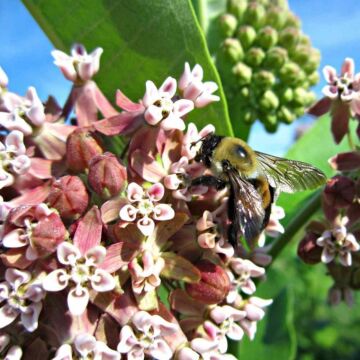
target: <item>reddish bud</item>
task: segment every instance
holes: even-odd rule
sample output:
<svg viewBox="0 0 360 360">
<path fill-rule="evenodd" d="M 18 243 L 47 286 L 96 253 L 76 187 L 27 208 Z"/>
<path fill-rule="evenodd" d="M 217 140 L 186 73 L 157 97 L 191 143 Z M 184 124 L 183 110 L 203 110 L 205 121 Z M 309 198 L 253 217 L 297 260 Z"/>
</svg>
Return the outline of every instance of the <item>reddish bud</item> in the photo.
<svg viewBox="0 0 360 360">
<path fill-rule="evenodd" d="M 100 143 L 93 133 L 89 129 L 83 128 L 79 128 L 71 133 L 67 140 L 66 146 L 67 154 L 67 164 L 70 169 L 76 172 L 83 172 L 88 166 L 89 162 L 94 156 L 99 155 L 103 153 Z"/>
<path fill-rule="evenodd" d="M 298 249 L 298 255 L 305 263 L 310 264 L 316 264 L 320 262 L 321 262 L 321 254 L 323 249 L 316 244 L 316 240 L 320 235 L 316 234 L 312 232 L 308 232 L 299 244 Z"/>
<path fill-rule="evenodd" d="M 89 183 L 93 189 L 98 195 L 108 197 L 118 194 L 123 187 L 124 183 L 127 178 L 126 168 L 122 165 L 119 162 L 114 154 L 107 152 L 102 155 L 98 155 L 91 160 L 89 164 L 89 170 L 88 179 Z"/>
<path fill-rule="evenodd" d="M 86 190 L 85 186 L 79 177 L 75 176 L 71 176 L 67 175 L 62 177 L 54 182 L 51 187 L 51 189 L 47 201 L 50 207 L 57 209 L 62 217 L 69 219 L 75 219 L 81 216 L 85 211 L 88 205 L 89 198 Z"/>
<path fill-rule="evenodd" d="M 219 303 L 224 300 L 228 293 L 230 288 L 230 281 L 225 271 L 222 267 L 218 266 L 207 260 L 200 260 L 195 266 L 200 270 L 201 274 L 201 278 L 198 283 L 194 283 L 186 284 L 186 290 L 189 295 L 194 299 L 202 303 L 207 304 L 215 304 Z"/>
<path fill-rule="evenodd" d="M 355 183 L 350 179 L 344 176 L 336 176 L 328 181 L 323 193 L 325 205 L 339 209 L 340 208 L 345 208 L 352 204 L 355 196 Z"/>
</svg>

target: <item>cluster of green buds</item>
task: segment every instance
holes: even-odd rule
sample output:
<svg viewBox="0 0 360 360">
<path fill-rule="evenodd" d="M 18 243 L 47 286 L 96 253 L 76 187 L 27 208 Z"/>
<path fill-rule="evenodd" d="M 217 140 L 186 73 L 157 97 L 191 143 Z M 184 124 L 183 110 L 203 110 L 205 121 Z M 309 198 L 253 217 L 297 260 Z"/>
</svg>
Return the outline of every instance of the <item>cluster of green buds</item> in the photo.
<svg viewBox="0 0 360 360">
<path fill-rule="evenodd" d="M 258 119 L 264 124 L 266 129 L 271 132 L 276 130 L 279 122 L 289 123 L 304 114 L 306 108 L 314 102 L 315 94 L 308 89 L 318 82 L 319 76 L 317 71 L 320 61 L 320 52 L 312 47 L 309 38 L 301 30 L 301 24 L 298 18 L 290 11 L 286 0 L 227 0 L 227 12 L 220 17 L 220 26 L 224 39 L 216 56 L 217 65 L 221 75 L 225 88 L 232 103 L 239 107 L 240 118 L 235 120 L 245 122 L 250 124 Z"/>
</svg>

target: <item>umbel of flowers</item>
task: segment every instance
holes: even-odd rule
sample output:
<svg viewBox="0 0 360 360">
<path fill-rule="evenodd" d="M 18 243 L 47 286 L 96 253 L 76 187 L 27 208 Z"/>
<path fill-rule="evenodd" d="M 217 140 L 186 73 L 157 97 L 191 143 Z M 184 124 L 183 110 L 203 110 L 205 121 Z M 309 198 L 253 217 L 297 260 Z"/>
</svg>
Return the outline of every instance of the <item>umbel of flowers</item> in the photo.
<svg viewBox="0 0 360 360">
<path fill-rule="evenodd" d="M 25 354 L 44 359 L 166 359 L 235 359 L 228 352 L 228 339 L 239 341 L 245 336 L 254 339 L 258 322 L 265 314 L 264 310 L 272 301 L 257 297 L 254 279 L 265 276 L 264 268 L 271 260 L 264 249 L 248 249 L 241 244 L 236 249 L 227 242 L 227 190 L 218 191 L 204 186 L 190 186 L 193 179 L 205 173 L 204 167 L 194 160 L 197 149 L 194 143 L 216 129 L 211 124 L 200 130 L 186 119 L 194 108 L 201 108 L 219 100 L 216 83 L 203 81 L 204 74 L 200 65 L 191 66 L 187 62 L 179 81 L 169 76 L 159 85 L 147 80 L 143 97 L 136 104 L 117 89 L 115 102 L 121 110 L 115 109 L 105 97 L 93 79 L 99 68 L 102 49 L 98 48 L 89 54 L 82 45 L 76 44 L 69 55 L 57 50 L 53 52 L 55 63 L 73 85 L 66 103 L 61 108 L 52 96 L 43 103 L 32 86 L 24 97 L 9 91 L 6 73 L 0 70 L 0 124 L 1 128 L 0 211 L 1 250 L 0 301 L 0 358 L 19 359 Z M 121 137 L 129 144 L 122 155 L 112 152 L 111 141 L 105 137 Z M 274 206 L 269 229 L 273 235 L 284 230 L 277 220 L 284 215 Z M 76 116 L 72 126 L 67 121 L 73 110 Z M 263 246 L 264 240 L 262 236 L 258 243 Z"/>
<path fill-rule="evenodd" d="M 312 48 L 310 40 L 301 30 L 300 20 L 293 14 L 289 8 L 286 0 L 227 0 L 226 13 L 219 17 L 219 31 L 222 41 L 216 54 L 216 63 L 223 81 L 230 103 L 238 109 L 237 113 L 240 121 L 250 124 L 258 119 L 263 123 L 267 131 L 274 132 L 280 123 L 290 124 L 297 118 L 303 115 L 307 107 L 311 105 L 315 99 L 315 94 L 308 89 L 318 82 L 319 76 L 317 71 L 320 61 L 320 52 L 316 49 Z"/>
<path fill-rule="evenodd" d="M 331 120 L 331 129 L 335 143 L 339 143 L 344 137 L 348 137 L 350 147 L 349 151 L 338 154 L 329 159 L 329 164 L 337 173 L 327 184 L 322 193 L 322 204 L 324 219 L 313 221 L 308 225 L 306 235 L 299 245 L 298 254 L 303 261 L 308 264 L 325 263 L 328 273 L 333 279 L 334 283 L 329 291 L 328 300 L 330 304 L 337 305 L 342 299 L 349 305 L 353 304 L 353 291 L 360 289 L 360 222 L 360 149 L 359 145 L 360 133 L 360 74 L 355 74 L 354 61 L 350 58 L 346 58 L 343 63 L 340 74 L 331 66 L 326 66 L 323 71 L 327 84 L 323 89 L 324 98 L 320 100 L 309 109 L 310 114 L 317 116 L 330 112 Z M 350 129 L 350 121 L 357 121 L 356 141 L 352 140 L 353 135 Z"/>
</svg>

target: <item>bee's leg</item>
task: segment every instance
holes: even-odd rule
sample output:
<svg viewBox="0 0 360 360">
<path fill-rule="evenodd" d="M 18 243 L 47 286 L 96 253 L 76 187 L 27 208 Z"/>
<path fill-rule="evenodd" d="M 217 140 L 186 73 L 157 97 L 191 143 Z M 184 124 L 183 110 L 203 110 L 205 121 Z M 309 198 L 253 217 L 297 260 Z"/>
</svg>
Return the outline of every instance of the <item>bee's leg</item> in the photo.
<svg viewBox="0 0 360 360">
<path fill-rule="evenodd" d="M 191 186 L 195 186 L 202 185 L 210 187 L 214 187 L 218 190 L 224 189 L 226 185 L 226 182 L 219 178 L 209 175 L 205 175 L 194 179 L 191 183 Z"/>
<path fill-rule="evenodd" d="M 235 248 L 237 248 L 238 244 L 238 239 L 239 235 L 238 228 L 236 225 L 236 221 L 237 221 L 236 217 L 235 200 L 235 195 L 234 190 L 232 186 L 230 186 L 228 202 L 227 210 L 228 214 L 228 221 L 229 219 L 230 223 L 228 226 L 228 240 L 231 245 Z"/>
</svg>

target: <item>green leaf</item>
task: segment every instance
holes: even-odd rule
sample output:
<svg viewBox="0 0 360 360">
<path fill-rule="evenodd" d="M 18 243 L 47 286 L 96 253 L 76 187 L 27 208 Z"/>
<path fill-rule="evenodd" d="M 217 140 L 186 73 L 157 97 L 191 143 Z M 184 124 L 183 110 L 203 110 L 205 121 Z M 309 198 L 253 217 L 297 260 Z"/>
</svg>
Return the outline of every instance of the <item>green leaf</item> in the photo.
<svg viewBox="0 0 360 360">
<path fill-rule="evenodd" d="M 267 359 L 290 360 L 295 358 L 296 350 L 296 335 L 293 320 L 294 301 L 291 287 L 284 287 L 278 292 L 284 282 L 282 273 L 274 270 L 268 274 L 268 280 L 259 286 L 256 295 L 262 297 L 266 297 L 273 296 L 273 303 L 267 310 L 264 319 L 259 322 L 257 332 L 254 340 L 250 341 L 246 336 L 240 344 L 237 358 L 249 360 Z"/>
<path fill-rule="evenodd" d="M 110 101 L 114 99 L 116 89 L 120 88 L 126 95 L 136 101 L 144 96 L 145 80 L 153 80 L 158 87 L 167 76 L 180 77 L 186 60 L 193 66 L 198 62 L 204 68 L 205 80 L 215 81 L 219 86 L 218 93 L 222 100 L 202 109 L 195 109 L 186 120 L 195 122 L 200 127 L 212 122 L 216 127 L 219 134 L 232 135 L 232 129 L 228 115 L 226 102 L 219 76 L 212 61 L 206 45 L 206 41 L 196 19 L 192 6 L 188 0 L 154 0 L 150 1 L 136 0 L 60 0 L 22 0 L 26 6 L 50 39 L 57 48 L 67 52 L 75 41 L 83 43 L 89 51 L 99 46 L 105 48 L 101 61 L 101 69 L 95 80 Z"/>
</svg>

